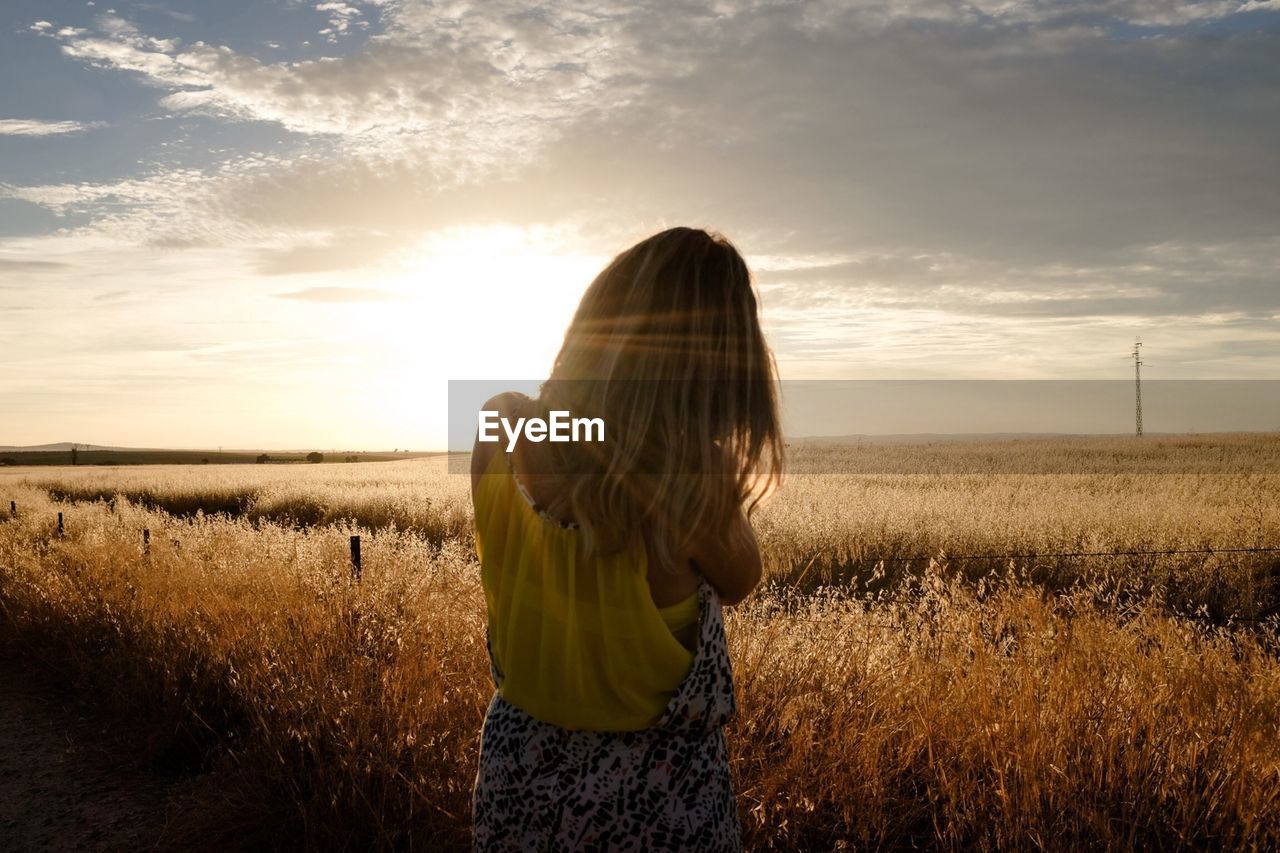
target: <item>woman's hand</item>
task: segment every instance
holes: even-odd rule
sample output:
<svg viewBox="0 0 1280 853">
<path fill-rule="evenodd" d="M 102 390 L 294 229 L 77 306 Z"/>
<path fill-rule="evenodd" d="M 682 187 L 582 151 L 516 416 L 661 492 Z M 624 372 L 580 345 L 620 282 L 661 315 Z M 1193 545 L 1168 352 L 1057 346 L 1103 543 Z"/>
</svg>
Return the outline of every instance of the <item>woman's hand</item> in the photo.
<svg viewBox="0 0 1280 853">
<path fill-rule="evenodd" d="M 471 477 L 471 491 L 473 502 L 481 484 L 481 479 L 495 453 L 503 452 L 500 442 L 480 442 L 478 430 L 476 438 L 473 442 L 470 471 Z M 525 395 L 515 392 L 504 392 L 492 397 L 481 406 L 481 410 L 499 412 L 500 416 L 506 417 L 528 399 Z"/>
</svg>

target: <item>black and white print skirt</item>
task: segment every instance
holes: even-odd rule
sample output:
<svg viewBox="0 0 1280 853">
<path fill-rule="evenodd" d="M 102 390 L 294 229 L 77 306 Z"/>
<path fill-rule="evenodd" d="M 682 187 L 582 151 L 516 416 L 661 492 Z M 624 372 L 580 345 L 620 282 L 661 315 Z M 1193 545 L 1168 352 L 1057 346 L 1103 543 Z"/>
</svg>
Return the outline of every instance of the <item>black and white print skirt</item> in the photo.
<svg viewBox="0 0 1280 853">
<path fill-rule="evenodd" d="M 683 851 L 741 851 L 741 834 L 722 726 L 737 709 L 719 598 L 705 577 L 699 582 L 699 634 L 691 668 L 656 724 L 644 730 L 624 732 L 571 731 L 534 718 L 495 693 L 488 708 L 481 736 L 479 766 L 473 794 L 474 849 L 478 851 L 678 850 Z M 491 669 L 496 686 L 502 682 L 489 649 Z"/>
</svg>

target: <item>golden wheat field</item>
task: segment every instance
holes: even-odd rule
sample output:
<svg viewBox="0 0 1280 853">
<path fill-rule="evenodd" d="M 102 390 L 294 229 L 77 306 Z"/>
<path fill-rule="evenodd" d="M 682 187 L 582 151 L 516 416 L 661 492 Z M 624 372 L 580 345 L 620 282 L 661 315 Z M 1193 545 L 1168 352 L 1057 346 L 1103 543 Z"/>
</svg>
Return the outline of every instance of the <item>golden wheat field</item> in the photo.
<svg viewBox="0 0 1280 853">
<path fill-rule="evenodd" d="M 754 517 L 768 570 L 765 586 L 726 616 L 739 702 L 728 736 L 743 826 L 753 849 L 1275 849 L 1280 839 L 1280 551 L 1250 550 L 1280 547 L 1280 434 L 1126 439 L 1058 439 L 918 445 L 792 447 L 784 486 Z M 492 691 L 484 645 L 485 613 L 472 541 L 468 481 L 438 459 L 358 464 L 31 468 L 0 471 L 0 620 L 4 641 L 128 713 L 154 722 L 156 757 L 218 780 L 176 816 L 166 838 L 180 848 L 466 849 L 480 723 Z M 362 582 L 351 581 L 349 536 L 362 538 Z"/>
</svg>

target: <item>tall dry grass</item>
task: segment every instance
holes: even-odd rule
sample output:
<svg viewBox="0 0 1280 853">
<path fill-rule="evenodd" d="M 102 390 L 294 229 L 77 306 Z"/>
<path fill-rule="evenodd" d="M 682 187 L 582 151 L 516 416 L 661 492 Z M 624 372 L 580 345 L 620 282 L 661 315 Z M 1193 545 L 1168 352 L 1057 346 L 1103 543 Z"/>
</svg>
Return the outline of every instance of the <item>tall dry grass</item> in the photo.
<svg viewBox="0 0 1280 853">
<path fill-rule="evenodd" d="M 1169 584 L 1146 583 L 1144 596 L 1123 579 L 1175 572 L 1176 564 L 1105 566 L 1048 582 L 1024 561 L 977 576 L 964 563 L 926 562 L 894 577 L 858 560 L 868 554 L 1062 547 L 1278 540 L 1276 503 L 1257 504 L 1276 483 L 1246 472 L 1228 475 L 1147 473 L 1142 476 L 1007 474 L 992 478 L 912 475 L 793 477 L 759 521 L 775 584 L 726 616 L 741 708 L 728 733 L 744 828 L 754 848 L 912 847 L 1029 849 L 1274 848 L 1280 843 L 1280 682 L 1276 625 L 1181 618 Z M 260 467 L 57 472 L 54 487 L 114 489 L 116 503 L 54 501 L 25 471 L 0 474 L 0 497 L 19 501 L 19 518 L 0 522 L 0 623 L 6 645 L 67 674 L 122 711 L 154 721 L 156 758 L 177 767 L 209 770 L 219 782 L 173 823 L 168 840 L 175 848 L 281 844 L 337 849 L 433 849 L 466 847 L 479 728 L 491 690 L 483 642 L 484 606 L 469 531 L 429 536 L 403 521 L 415 513 L 429 531 L 465 503 L 466 478 L 445 476 L 441 461 L 294 468 L 292 482 Z M 1224 568 L 1198 591 L 1202 612 L 1249 606 L 1274 563 L 1257 558 Z M 174 497 L 253 490 L 254 504 L 234 515 L 175 515 L 128 500 L 126 488 Z M 249 511 L 271 493 L 281 507 L 310 497 L 332 515 L 312 526 Z M 364 583 L 349 584 L 347 535 L 363 534 Z M 857 584 L 824 584 L 814 565 L 856 570 Z M 377 505 L 387 507 L 389 523 L 357 527 L 344 520 Z M 66 512 L 67 535 L 57 538 L 53 518 Z M 150 553 L 142 554 L 140 529 L 152 530 Z"/>
<path fill-rule="evenodd" d="M 483 714 L 489 677 L 483 645 L 484 605 L 472 554 L 452 542 L 437 546 L 406 532 L 364 530 L 364 572 L 360 586 L 350 584 L 346 528 L 338 525 L 301 531 L 277 523 L 199 516 L 184 520 L 122 502 L 113 511 L 102 503 L 79 506 L 59 539 L 50 518 L 58 506 L 30 490 L 18 493 L 24 510 L 16 521 L 0 523 L 0 609 L 6 641 L 39 665 L 64 669 L 123 713 L 148 715 L 163 735 L 155 745 L 158 760 L 180 768 L 214 770 L 224 777 L 219 800 L 192 807 L 194 822 L 173 828 L 174 848 L 223 849 L 227 846 L 281 839 L 319 849 L 418 846 L 423 850 L 464 845 L 475 740 Z M 151 530 L 150 551 L 144 555 L 139 530 Z"/>
<path fill-rule="evenodd" d="M 785 586 L 839 582 L 870 589 L 896 585 L 938 555 L 1031 554 L 1253 547 L 1280 542 L 1280 434 L 1130 438 L 1048 438 L 993 442 L 795 446 L 789 450 L 790 477 L 783 492 L 756 517 L 769 577 Z M 444 459 L 372 464 L 103 467 L 53 469 L 56 473 L 0 472 L 67 502 L 126 500 L 181 516 L 221 514 L 302 528 L 335 524 L 410 531 L 433 542 L 472 541 L 467 477 L 448 474 Z M 1079 580 L 1121 582 L 1138 598 L 1160 592 L 1190 610 L 1206 605 L 1220 618 L 1265 616 L 1276 602 L 1268 565 L 1251 556 L 1194 554 L 1157 557 L 1056 558 L 1026 559 L 1033 582 L 1061 591 Z M 972 576 L 1003 567 L 1001 560 L 966 563 Z"/>
<path fill-rule="evenodd" d="M 0 472 L 0 478 L 36 487 L 58 501 L 73 503 L 101 501 L 110 504 L 124 501 L 184 517 L 216 514 L 301 528 L 332 525 L 354 525 L 374 529 L 393 528 L 414 533 L 437 543 L 452 539 L 469 540 L 472 534 L 468 478 L 449 474 L 444 458 L 396 462 L 331 465 L 236 465 L 192 467 L 183 465 L 62 467 L 52 473 Z"/>
</svg>

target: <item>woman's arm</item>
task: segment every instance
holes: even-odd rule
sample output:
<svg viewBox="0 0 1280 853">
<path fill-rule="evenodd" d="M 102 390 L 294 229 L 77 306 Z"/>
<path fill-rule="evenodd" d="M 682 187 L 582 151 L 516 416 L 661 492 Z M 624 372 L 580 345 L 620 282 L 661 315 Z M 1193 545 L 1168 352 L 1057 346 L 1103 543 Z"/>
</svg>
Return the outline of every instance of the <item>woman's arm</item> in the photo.
<svg viewBox="0 0 1280 853">
<path fill-rule="evenodd" d="M 762 563 L 758 542 L 744 511 L 738 507 L 727 522 L 716 529 L 709 529 L 694 542 L 689 551 L 689 558 L 695 567 L 714 585 L 724 605 L 734 605 L 742 602 L 760 582 L 762 575 Z"/>
</svg>

